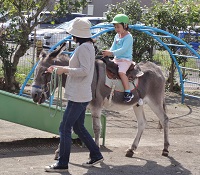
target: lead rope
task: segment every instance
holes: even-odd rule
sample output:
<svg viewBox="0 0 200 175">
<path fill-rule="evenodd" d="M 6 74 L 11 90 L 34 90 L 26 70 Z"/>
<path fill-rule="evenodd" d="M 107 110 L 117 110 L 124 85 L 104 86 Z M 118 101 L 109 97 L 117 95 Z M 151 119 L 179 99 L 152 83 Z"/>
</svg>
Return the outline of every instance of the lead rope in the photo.
<svg viewBox="0 0 200 175">
<path fill-rule="evenodd" d="M 54 113 L 51 112 L 51 100 L 50 100 L 49 105 L 49 109 L 50 115 L 51 117 L 55 117 L 56 114 L 58 110 L 59 103 L 60 103 L 61 113 L 61 117 L 63 113 L 62 106 L 62 73 L 61 75 L 57 75 L 57 68 L 55 68 L 52 73 L 51 75 L 50 88 L 50 99 L 53 98 L 55 93 L 56 88 L 57 78 L 58 76 L 58 92 L 57 97 L 56 108 Z"/>
</svg>

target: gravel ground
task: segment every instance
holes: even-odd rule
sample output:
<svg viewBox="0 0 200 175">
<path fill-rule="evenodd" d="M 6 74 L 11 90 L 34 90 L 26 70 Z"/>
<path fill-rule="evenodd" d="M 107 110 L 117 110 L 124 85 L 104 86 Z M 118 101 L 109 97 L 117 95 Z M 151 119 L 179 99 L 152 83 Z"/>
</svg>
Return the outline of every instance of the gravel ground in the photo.
<svg viewBox="0 0 200 175">
<path fill-rule="evenodd" d="M 105 146 L 100 147 L 106 161 L 92 168 L 85 168 L 80 165 L 88 160 L 88 150 L 84 147 L 81 146 L 74 141 L 72 148 L 68 173 L 52 173 L 55 174 L 83 175 L 134 175 L 191 175 L 200 175 L 200 101 L 195 99 L 186 99 L 184 106 L 180 102 L 181 98 L 179 95 L 167 93 L 166 97 L 167 107 L 167 113 L 170 119 L 170 129 L 169 138 L 170 140 L 169 157 L 165 157 L 161 156 L 163 145 L 163 131 L 157 129 L 158 121 L 157 117 L 152 112 L 147 105 L 144 107 L 147 120 L 147 126 L 144 132 L 137 150 L 132 158 L 125 157 L 125 150 L 132 144 L 137 128 L 136 118 L 131 108 L 111 107 L 103 111 L 107 117 L 107 123 L 106 142 Z M 1 120 L 0 121 L 0 175 L 22 175 L 26 174 L 31 175 L 45 175 L 49 173 L 44 172 L 44 166 L 54 163 L 54 152 L 57 147 L 59 140 L 58 136 L 53 134 L 41 131 L 16 124 Z M 116 109 L 120 109 L 120 111 L 116 111 Z"/>
</svg>

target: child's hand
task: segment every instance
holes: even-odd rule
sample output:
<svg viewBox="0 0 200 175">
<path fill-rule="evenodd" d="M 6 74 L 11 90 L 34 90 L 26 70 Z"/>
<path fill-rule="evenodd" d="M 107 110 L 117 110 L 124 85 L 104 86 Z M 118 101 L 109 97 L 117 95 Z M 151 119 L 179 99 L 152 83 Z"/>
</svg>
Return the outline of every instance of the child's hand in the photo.
<svg viewBox="0 0 200 175">
<path fill-rule="evenodd" d="M 104 50 L 102 51 L 103 57 L 110 56 L 112 55 L 112 52 L 108 50 Z"/>
</svg>

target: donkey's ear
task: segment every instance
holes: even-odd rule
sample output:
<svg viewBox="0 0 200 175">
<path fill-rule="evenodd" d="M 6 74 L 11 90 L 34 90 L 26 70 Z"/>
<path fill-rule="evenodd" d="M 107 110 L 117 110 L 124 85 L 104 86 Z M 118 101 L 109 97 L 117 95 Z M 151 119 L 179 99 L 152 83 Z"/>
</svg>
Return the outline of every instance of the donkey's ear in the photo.
<svg viewBox="0 0 200 175">
<path fill-rule="evenodd" d="M 61 45 L 60 46 L 60 47 L 55 50 L 51 53 L 50 52 L 49 57 L 50 59 L 54 59 L 64 50 L 65 50 L 66 43 L 65 42 Z"/>
<path fill-rule="evenodd" d="M 43 50 L 42 50 L 39 56 L 39 59 L 43 59 L 42 60 L 47 57 L 47 52 Z"/>
</svg>

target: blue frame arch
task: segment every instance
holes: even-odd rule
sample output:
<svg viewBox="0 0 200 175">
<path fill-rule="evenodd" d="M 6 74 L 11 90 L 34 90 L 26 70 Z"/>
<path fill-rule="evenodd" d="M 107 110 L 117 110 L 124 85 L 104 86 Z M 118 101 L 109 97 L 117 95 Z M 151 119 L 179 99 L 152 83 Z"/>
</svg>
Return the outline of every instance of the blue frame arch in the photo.
<svg viewBox="0 0 200 175">
<path fill-rule="evenodd" d="M 186 82 L 188 81 L 183 80 L 183 78 L 181 70 L 183 67 L 180 66 L 177 61 L 176 57 L 179 56 L 189 58 L 200 59 L 200 55 L 188 44 L 184 41 L 178 37 L 166 31 L 156 28 L 153 27 L 136 24 L 134 25 L 129 25 L 129 28 L 135 30 L 142 32 L 152 37 L 158 42 L 167 50 L 174 62 L 178 71 L 179 75 L 180 82 L 181 88 L 181 93 L 182 99 L 181 97 L 181 102 L 184 103 L 185 96 L 188 96 L 200 99 L 200 97 L 191 95 L 185 94 L 184 86 L 184 82 Z M 103 29 L 99 32 L 97 33 L 92 36 L 92 38 L 95 38 L 103 34 L 114 30 L 114 28 L 112 24 L 106 24 L 102 25 L 98 25 L 91 27 L 91 29 L 95 29 L 98 28 Z M 177 48 L 183 47 L 188 49 L 192 55 L 191 56 L 185 55 L 180 55 L 173 53 L 169 47 L 170 46 L 179 47 Z M 28 75 L 20 90 L 19 95 L 23 95 L 23 91 L 27 83 L 34 71 L 38 63 L 39 62 L 37 62 L 32 69 Z M 50 48 L 49 52 L 51 52 L 56 48 L 62 44 L 63 42 L 67 42 L 72 41 L 71 38 L 72 37 L 70 34 L 69 36 L 60 41 L 52 47 Z M 172 38 L 180 43 L 181 44 L 178 44 L 164 43 L 161 38 Z M 189 83 L 197 84 L 200 85 L 199 83 L 194 82 L 187 82 Z M 64 52 L 67 54 L 71 54 L 74 52 Z"/>
</svg>

